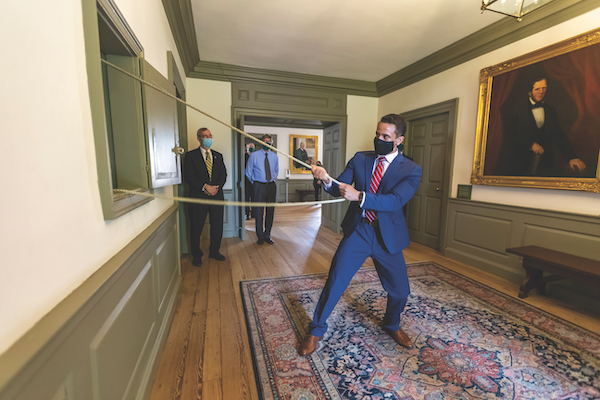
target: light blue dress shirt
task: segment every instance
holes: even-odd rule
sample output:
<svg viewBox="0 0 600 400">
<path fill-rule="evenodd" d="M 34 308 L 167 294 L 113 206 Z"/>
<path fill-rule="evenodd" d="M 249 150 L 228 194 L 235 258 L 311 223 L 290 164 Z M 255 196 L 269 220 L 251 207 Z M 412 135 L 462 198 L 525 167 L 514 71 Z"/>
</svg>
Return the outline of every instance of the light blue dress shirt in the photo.
<svg viewBox="0 0 600 400">
<path fill-rule="evenodd" d="M 265 157 L 268 157 L 271 173 L 271 182 L 275 182 L 277 179 L 279 171 L 278 158 L 277 154 L 272 151 L 266 151 L 262 149 L 250 154 L 246 168 L 245 174 L 252 184 L 255 182 L 267 183 L 266 174 L 264 166 L 265 161 Z"/>
</svg>

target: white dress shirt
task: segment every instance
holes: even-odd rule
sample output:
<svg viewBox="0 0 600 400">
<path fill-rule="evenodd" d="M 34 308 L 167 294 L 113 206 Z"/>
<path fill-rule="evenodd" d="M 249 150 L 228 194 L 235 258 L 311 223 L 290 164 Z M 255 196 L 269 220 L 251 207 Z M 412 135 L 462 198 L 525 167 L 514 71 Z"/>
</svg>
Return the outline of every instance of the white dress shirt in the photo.
<svg viewBox="0 0 600 400">
<path fill-rule="evenodd" d="M 386 155 L 385 156 L 385 160 L 383 165 L 384 167 L 381 179 L 383 179 L 383 176 L 387 170 L 392 161 L 398 156 L 399 152 L 397 150 L 393 152 Z M 367 187 L 367 191 L 364 192 L 363 198 L 361 203 L 360 204 L 361 209 L 365 201 L 365 199 L 368 194 L 368 189 Z M 333 182 L 333 181 L 328 182 L 330 183 L 324 183 L 324 189 L 328 189 L 332 186 Z M 371 176 L 372 176 L 374 172 L 377 165 L 377 162 L 375 162 L 372 169 Z M 364 215 L 364 210 L 363 213 Z"/>
</svg>

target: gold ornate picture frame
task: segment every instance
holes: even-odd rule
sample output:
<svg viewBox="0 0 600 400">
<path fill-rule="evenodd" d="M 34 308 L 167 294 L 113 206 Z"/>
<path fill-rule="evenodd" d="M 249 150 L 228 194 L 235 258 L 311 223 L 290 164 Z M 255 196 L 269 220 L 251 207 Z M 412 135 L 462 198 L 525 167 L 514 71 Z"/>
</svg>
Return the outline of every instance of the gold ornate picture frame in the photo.
<svg viewBox="0 0 600 400">
<path fill-rule="evenodd" d="M 318 135 L 290 135 L 290 154 L 299 159 L 311 165 L 316 165 L 318 156 Z M 290 173 L 304 173 L 308 174 L 312 171 L 291 159 L 290 160 Z"/>
<path fill-rule="evenodd" d="M 600 193 L 600 28 L 500 64 L 481 70 L 474 163 L 471 184 L 482 185 L 579 190 Z"/>
</svg>

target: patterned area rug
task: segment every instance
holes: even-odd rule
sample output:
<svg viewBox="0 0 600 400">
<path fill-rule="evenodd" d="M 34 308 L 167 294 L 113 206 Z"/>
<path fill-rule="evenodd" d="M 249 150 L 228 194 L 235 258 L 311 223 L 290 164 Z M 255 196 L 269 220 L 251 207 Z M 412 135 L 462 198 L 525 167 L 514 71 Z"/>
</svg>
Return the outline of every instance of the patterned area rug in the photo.
<svg viewBox="0 0 600 400">
<path fill-rule="evenodd" d="M 329 328 L 315 353 L 308 357 L 297 356 L 298 342 L 305 334 L 327 275 L 309 275 L 287 278 L 245 281 L 241 284 L 259 391 L 264 399 L 306 400 L 337 399 L 432 399 L 600 399 L 600 336 L 582 329 L 431 262 L 408 264 L 412 292 L 402 318 L 402 327 L 414 341 L 415 349 L 407 350 L 397 345 L 380 327 L 385 309 L 386 295 L 374 269 L 360 269 L 328 321 Z"/>
</svg>

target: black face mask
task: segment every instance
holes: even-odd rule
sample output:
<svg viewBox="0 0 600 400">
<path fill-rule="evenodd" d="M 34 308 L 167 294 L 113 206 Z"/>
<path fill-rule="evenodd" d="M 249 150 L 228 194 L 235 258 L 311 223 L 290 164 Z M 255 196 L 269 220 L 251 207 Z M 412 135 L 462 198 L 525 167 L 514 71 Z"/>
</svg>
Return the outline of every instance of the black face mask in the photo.
<svg viewBox="0 0 600 400">
<path fill-rule="evenodd" d="M 375 152 L 379 155 L 385 155 L 390 153 L 394 150 L 395 146 L 394 142 L 388 142 L 378 139 L 380 138 L 375 137 L 374 140 L 374 144 Z"/>
</svg>

